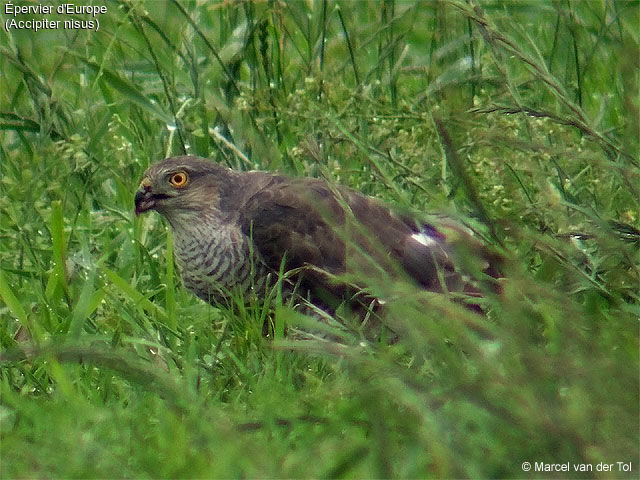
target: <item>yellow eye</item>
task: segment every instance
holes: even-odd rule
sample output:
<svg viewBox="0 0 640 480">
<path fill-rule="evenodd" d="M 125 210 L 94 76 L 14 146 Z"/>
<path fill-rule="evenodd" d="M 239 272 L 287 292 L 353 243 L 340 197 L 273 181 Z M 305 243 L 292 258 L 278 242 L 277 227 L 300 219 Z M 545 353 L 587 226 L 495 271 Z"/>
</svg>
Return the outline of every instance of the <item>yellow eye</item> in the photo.
<svg viewBox="0 0 640 480">
<path fill-rule="evenodd" d="M 188 176 L 186 172 L 182 171 L 171 174 L 169 181 L 173 187 L 178 188 L 182 188 L 186 186 L 188 182 Z"/>
</svg>

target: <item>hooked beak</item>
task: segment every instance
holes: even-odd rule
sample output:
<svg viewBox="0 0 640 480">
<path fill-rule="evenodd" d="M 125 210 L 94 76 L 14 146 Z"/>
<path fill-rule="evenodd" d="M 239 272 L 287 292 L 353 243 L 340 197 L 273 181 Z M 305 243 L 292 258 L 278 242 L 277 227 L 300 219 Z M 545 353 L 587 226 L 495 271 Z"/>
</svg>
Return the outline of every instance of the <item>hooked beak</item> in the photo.
<svg viewBox="0 0 640 480">
<path fill-rule="evenodd" d="M 142 187 L 135 193 L 135 212 L 137 216 L 149 210 L 154 208 L 156 202 L 154 196 L 150 190 L 146 190 Z"/>
<path fill-rule="evenodd" d="M 136 193 L 134 198 L 135 204 L 135 210 L 136 216 L 149 210 L 154 208 L 156 203 L 156 199 L 154 195 L 151 190 L 151 183 L 146 176 L 141 182 L 140 187 Z"/>
</svg>

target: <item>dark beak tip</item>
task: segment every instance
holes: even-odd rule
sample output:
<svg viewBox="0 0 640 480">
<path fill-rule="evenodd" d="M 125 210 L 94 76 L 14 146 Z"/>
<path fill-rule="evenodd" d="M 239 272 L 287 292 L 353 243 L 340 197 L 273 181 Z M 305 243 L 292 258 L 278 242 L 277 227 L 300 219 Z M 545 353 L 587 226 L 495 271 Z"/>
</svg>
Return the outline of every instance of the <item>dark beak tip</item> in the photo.
<svg viewBox="0 0 640 480">
<path fill-rule="evenodd" d="M 134 200 L 135 206 L 135 211 L 136 217 L 154 207 L 154 202 L 150 192 L 146 190 L 141 189 L 136 192 Z"/>
</svg>

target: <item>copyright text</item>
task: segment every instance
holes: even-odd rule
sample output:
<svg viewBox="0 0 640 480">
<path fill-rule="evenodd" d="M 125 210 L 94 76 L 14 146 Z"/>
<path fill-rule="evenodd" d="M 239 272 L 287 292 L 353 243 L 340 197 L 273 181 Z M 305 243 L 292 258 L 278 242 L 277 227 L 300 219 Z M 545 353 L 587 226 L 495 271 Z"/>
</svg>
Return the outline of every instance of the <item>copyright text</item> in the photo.
<svg viewBox="0 0 640 480">
<path fill-rule="evenodd" d="M 632 462 L 621 462 L 621 461 L 610 463 L 601 462 L 597 464 L 563 462 L 565 463 L 528 462 L 524 461 L 521 466 L 523 471 L 527 472 L 531 471 L 536 472 L 618 472 L 632 472 Z"/>
</svg>

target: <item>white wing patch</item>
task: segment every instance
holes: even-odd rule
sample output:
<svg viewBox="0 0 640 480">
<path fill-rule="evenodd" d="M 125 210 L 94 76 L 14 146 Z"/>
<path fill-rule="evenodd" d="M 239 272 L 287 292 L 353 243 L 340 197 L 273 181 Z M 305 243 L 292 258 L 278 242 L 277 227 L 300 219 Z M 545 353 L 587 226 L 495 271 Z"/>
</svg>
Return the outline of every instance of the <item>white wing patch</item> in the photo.
<svg viewBox="0 0 640 480">
<path fill-rule="evenodd" d="M 437 241 L 432 238 L 432 237 L 425 233 L 415 233 L 411 235 L 412 240 L 413 239 L 419 243 L 427 247 L 430 247 L 437 244 Z"/>
</svg>

